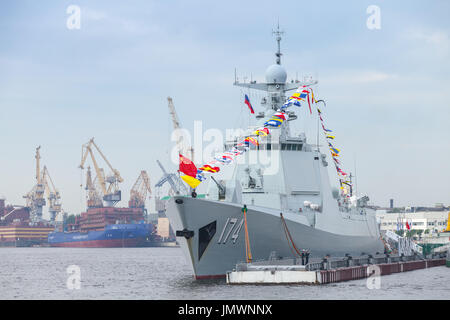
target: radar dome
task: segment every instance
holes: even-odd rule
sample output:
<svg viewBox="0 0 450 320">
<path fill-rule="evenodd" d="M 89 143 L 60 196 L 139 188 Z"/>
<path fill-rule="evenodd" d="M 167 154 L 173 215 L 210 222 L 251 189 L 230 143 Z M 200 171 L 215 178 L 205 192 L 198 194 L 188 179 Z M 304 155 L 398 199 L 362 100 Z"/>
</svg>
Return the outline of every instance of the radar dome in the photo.
<svg viewBox="0 0 450 320">
<path fill-rule="evenodd" d="M 275 64 L 268 67 L 265 73 L 266 82 L 269 83 L 277 83 L 282 84 L 286 83 L 287 75 L 286 71 L 281 65 Z"/>
</svg>

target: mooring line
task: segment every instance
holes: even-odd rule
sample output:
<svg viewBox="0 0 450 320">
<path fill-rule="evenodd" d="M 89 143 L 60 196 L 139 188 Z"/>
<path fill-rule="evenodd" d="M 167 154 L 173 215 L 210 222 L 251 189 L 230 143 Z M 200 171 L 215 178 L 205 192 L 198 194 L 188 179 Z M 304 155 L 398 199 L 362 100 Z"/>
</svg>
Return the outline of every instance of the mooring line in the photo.
<svg viewBox="0 0 450 320">
<path fill-rule="evenodd" d="M 280 216 L 283 223 L 285 233 L 286 237 L 290 243 L 291 244 L 292 244 L 292 248 L 290 245 L 291 251 L 295 254 L 295 253 L 300 257 L 301 257 L 301 253 L 296 246 L 289 231 L 286 223 L 282 213 L 280 211 Z M 294 249 L 295 251 L 295 252 L 291 250 Z"/>
</svg>

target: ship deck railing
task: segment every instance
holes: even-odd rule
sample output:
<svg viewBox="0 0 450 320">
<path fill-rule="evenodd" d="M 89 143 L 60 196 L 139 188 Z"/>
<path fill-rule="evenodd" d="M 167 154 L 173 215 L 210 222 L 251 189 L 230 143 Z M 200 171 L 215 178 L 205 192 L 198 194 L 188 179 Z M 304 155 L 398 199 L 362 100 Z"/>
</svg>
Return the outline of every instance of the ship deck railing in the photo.
<svg viewBox="0 0 450 320">
<path fill-rule="evenodd" d="M 425 256 L 418 254 L 408 256 L 390 255 L 386 254 L 374 255 L 367 255 L 356 257 L 347 256 L 343 257 L 314 258 L 310 258 L 307 265 L 302 265 L 302 258 L 283 258 L 262 260 L 258 260 L 247 263 L 243 262 L 236 264 L 236 268 L 235 271 L 270 270 L 300 270 L 309 271 L 328 270 L 358 266 L 374 265 L 390 263 L 394 263 L 414 261 L 418 261 L 426 259 L 432 259 L 447 258 L 447 252 L 443 252 L 441 253 L 435 253 Z"/>
</svg>

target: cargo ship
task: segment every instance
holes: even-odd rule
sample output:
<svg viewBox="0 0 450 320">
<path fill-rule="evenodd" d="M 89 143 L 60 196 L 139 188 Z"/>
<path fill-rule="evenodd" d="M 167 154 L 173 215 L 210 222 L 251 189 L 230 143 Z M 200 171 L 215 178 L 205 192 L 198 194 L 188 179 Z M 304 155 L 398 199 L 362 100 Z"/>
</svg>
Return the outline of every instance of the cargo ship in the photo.
<svg viewBox="0 0 450 320">
<path fill-rule="evenodd" d="M 54 230 L 53 226 L 44 222 L 30 224 L 30 209 L 23 206 L 5 205 L 5 199 L 0 199 L 0 247 L 21 247 L 40 246 L 47 245 L 47 240 L 48 234 Z"/>
<path fill-rule="evenodd" d="M 133 247 L 158 246 L 168 240 L 159 234 L 155 224 L 147 222 L 147 212 L 145 205 L 147 194 L 151 193 L 150 180 L 146 171 L 142 171 L 131 189 L 128 207 L 115 207 L 122 200 L 121 191 L 118 186 L 123 180 L 118 170 L 112 167 L 110 163 L 93 139 L 82 145 L 82 160 L 79 167 L 83 170 L 88 155 L 92 160 L 96 174 L 93 178 L 89 165 L 87 168 L 85 189 L 87 193 L 87 210 L 79 215 L 70 223 L 64 223 L 62 228 L 48 235 L 48 242 L 51 247 Z M 111 170 L 111 175 L 105 175 L 103 168 L 99 167 L 94 154 L 95 149 Z"/>
<path fill-rule="evenodd" d="M 152 224 L 138 223 L 136 224 L 122 224 L 108 225 L 102 231 L 78 232 L 53 232 L 48 235 L 48 241 L 50 246 L 57 247 L 138 247 L 149 246 L 151 243 L 152 231 Z"/>
<path fill-rule="evenodd" d="M 88 208 L 88 210 L 75 218 L 75 223 L 66 225 L 65 230 L 51 232 L 48 236 L 48 242 L 51 247 L 96 247 L 100 248 L 115 247 L 142 247 L 155 245 L 161 241 L 160 237 L 156 234 L 156 229 L 154 225 L 150 223 L 145 223 L 144 214 L 146 209 L 140 208 L 128 208 L 102 207 L 100 208 Z"/>
</svg>

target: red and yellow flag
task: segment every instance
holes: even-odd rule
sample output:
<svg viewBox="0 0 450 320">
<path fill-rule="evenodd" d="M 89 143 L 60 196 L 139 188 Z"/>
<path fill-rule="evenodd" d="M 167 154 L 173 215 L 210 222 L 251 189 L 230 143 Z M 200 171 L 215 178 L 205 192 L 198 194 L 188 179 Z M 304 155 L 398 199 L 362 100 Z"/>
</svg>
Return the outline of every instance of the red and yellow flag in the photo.
<svg viewBox="0 0 450 320">
<path fill-rule="evenodd" d="M 199 170 L 215 173 L 220 171 L 220 168 L 216 166 L 217 167 L 212 167 L 209 165 L 206 165 L 202 166 Z"/>
<path fill-rule="evenodd" d="M 179 161 L 180 159 L 179 167 L 179 171 L 185 174 L 194 178 L 196 177 L 197 172 L 197 168 L 193 162 L 189 159 L 179 154 Z"/>
</svg>

